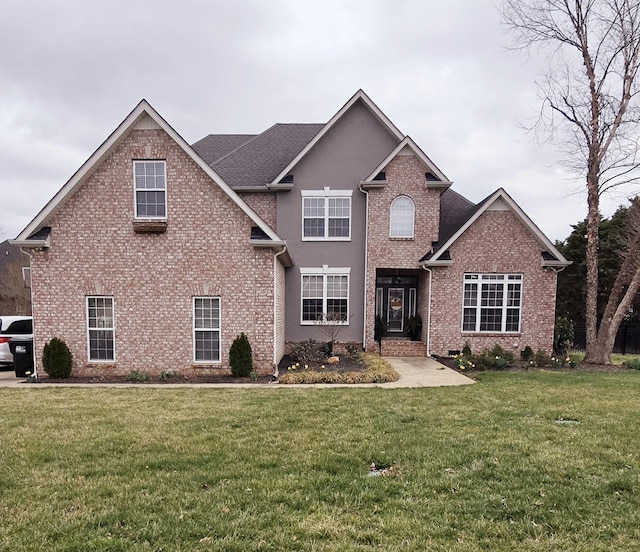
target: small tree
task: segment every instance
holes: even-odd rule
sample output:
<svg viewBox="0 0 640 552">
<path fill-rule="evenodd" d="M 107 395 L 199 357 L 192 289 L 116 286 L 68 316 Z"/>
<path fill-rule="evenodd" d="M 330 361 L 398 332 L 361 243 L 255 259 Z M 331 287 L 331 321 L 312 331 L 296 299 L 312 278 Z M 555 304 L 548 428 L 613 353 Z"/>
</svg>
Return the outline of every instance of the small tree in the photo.
<svg viewBox="0 0 640 552">
<path fill-rule="evenodd" d="M 337 337 L 346 328 L 346 316 L 341 313 L 335 312 L 330 312 L 328 313 L 323 313 L 315 322 L 319 330 L 324 336 L 328 338 L 330 346 L 330 355 L 334 355 L 334 345 Z"/>
<path fill-rule="evenodd" d="M 65 379 L 71 375 L 73 359 L 73 356 L 65 342 L 57 338 L 54 338 L 48 343 L 44 345 L 42 361 L 45 372 L 51 377 Z"/>
<path fill-rule="evenodd" d="M 230 349 L 229 357 L 232 375 L 235 377 L 248 377 L 253 370 L 252 349 L 247 336 L 243 332 L 238 336 L 235 339 Z"/>
</svg>

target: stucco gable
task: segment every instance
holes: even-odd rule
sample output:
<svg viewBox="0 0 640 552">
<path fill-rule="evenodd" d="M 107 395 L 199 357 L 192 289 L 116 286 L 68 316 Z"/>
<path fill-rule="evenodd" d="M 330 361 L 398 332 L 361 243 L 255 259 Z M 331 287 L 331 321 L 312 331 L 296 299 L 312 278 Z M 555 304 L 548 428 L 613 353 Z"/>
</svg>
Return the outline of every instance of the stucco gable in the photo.
<svg viewBox="0 0 640 552">
<path fill-rule="evenodd" d="M 64 185 L 27 226 L 11 243 L 24 247 L 48 247 L 48 240 L 42 239 L 40 231 L 83 184 L 101 165 L 121 142 L 134 130 L 150 130 L 159 129 L 165 132 L 210 179 L 216 185 L 229 197 L 267 238 L 254 245 L 261 246 L 268 246 L 284 248 L 285 243 L 240 197 L 191 147 L 154 109 L 144 98 L 114 131 Z"/>
<path fill-rule="evenodd" d="M 335 125 L 358 103 L 364 105 L 388 132 L 392 134 L 398 141 L 402 141 L 405 137 L 400 131 L 366 94 L 363 90 L 358 90 L 350 100 L 342 107 L 289 163 L 277 175 L 268 186 L 276 189 L 281 188 L 285 189 L 293 186 L 290 184 L 282 184 L 281 180 L 287 176 L 293 169 L 316 145 L 326 135 L 330 132 Z"/>
</svg>

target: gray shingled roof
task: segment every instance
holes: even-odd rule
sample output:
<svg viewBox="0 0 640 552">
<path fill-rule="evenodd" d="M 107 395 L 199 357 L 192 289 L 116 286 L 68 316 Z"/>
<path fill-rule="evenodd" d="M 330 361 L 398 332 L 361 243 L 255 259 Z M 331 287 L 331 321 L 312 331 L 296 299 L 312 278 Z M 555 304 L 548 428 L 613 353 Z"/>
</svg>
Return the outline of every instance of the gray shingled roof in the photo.
<svg viewBox="0 0 640 552">
<path fill-rule="evenodd" d="M 439 247 L 448 241 L 473 215 L 480 207 L 484 201 L 480 204 L 476 205 L 464 197 L 448 187 L 441 195 L 440 211 L 439 230 L 439 241 L 433 244 L 433 250 L 429 252 L 419 260 L 424 261 L 430 258 L 438 251 Z"/>
<path fill-rule="evenodd" d="M 230 135 L 228 134 L 222 134 L 220 135 L 208 135 L 192 145 L 193 148 L 210 166 L 217 161 L 255 137 L 257 135 L 239 134 Z"/>
<path fill-rule="evenodd" d="M 192 148 L 234 189 L 251 186 L 264 186 L 272 181 L 324 126 L 324 124 L 276 124 L 264 132 L 243 142 L 239 138 L 237 147 L 214 159 L 219 152 L 230 146 L 231 140 L 226 141 L 230 135 L 210 135 L 195 143 Z"/>
</svg>

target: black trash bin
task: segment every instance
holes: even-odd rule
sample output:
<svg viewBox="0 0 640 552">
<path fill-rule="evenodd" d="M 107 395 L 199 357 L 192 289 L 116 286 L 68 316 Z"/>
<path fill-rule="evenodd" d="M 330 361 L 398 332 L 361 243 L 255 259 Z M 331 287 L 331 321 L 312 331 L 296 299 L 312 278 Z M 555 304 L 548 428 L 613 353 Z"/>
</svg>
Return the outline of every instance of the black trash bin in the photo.
<svg viewBox="0 0 640 552">
<path fill-rule="evenodd" d="M 33 375 L 34 368 L 33 357 L 33 338 L 13 337 L 9 343 L 9 347 L 14 359 L 14 369 L 16 377 L 26 377 L 29 375 Z"/>
</svg>

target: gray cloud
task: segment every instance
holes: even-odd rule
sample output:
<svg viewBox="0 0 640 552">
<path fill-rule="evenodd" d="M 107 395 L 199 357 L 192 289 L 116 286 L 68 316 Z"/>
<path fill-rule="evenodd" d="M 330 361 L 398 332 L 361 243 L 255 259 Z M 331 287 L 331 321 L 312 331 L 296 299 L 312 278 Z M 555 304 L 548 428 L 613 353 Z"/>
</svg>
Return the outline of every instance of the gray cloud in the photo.
<svg viewBox="0 0 640 552">
<path fill-rule="evenodd" d="M 536 114 L 535 65 L 504 48 L 508 44 L 493 0 L 452 0 L 438 3 L 410 0 L 301 1 L 297 0 L 188 1 L 84 2 L 69 0 L 63 3 L 11 0 L 4 2 L 0 30 L 0 64 L 0 223 L 8 237 L 18 233 L 144 96 L 190 143 L 211 132 L 259 132 L 277 122 L 325 122 L 361 87 L 400 128 L 412 137 L 453 181 L 457 191 L 476 201 L 503 185 L 552 239 L 565 237 L 584 212 L 583 199 L 569 194 L 577 185 L 555 166 L 555 148 L 538 146 L 518 125 Z"/>
</svg>

